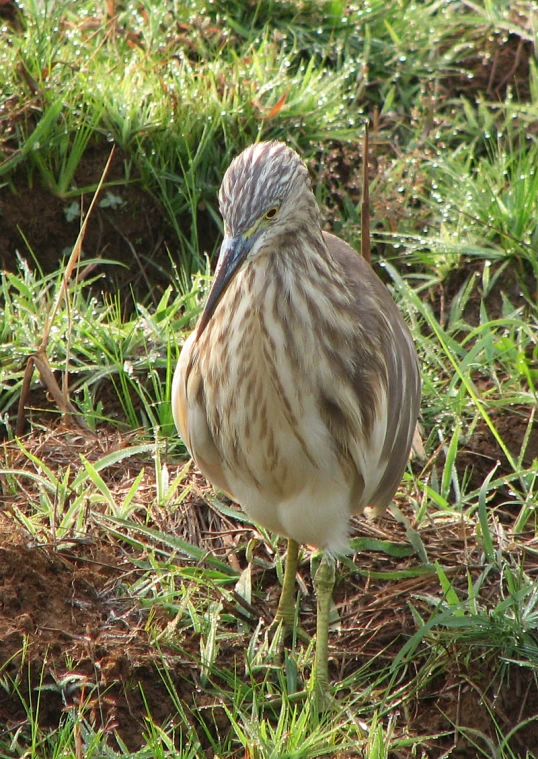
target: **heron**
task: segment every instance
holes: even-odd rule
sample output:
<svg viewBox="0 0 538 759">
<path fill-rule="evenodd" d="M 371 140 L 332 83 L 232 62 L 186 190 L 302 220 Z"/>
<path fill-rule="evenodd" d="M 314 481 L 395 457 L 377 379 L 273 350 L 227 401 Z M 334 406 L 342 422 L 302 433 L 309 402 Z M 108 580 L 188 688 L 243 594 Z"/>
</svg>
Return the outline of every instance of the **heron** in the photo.
<svg viewBox="0 0 538 759">
<path fill-rule="evenodd" d="M 348 551 L 349 518 L 368 507 L 374 515 L 382 514 L 395 495 L 408 460 L 419 411 L 421 387 L 417 355 L 411 334 L 391 295 L 369 264 L 345 241 L 322 230 L 321 216 L 306 166 L 297 152 L 281 141 L 253 143 L 234 159 L 224 175 L 218 197 L 225 230 L 213 282 L 199 321 L 180 352 L 172 387 L 172 408 L 176 427 L 200 471 L 214 487 L 226 493 L 259 525 L 288 539 L 283 583 L 275 620 L 288 632 L 295 620 L 295 585 L 300 543 L 324 551 L 313 579 L 317 600 L 316 647 L 313 671 L 314 691 L 322 696 L 329 693 L 329 615 L 335 579 L 335 557 Z"/>
</svg>

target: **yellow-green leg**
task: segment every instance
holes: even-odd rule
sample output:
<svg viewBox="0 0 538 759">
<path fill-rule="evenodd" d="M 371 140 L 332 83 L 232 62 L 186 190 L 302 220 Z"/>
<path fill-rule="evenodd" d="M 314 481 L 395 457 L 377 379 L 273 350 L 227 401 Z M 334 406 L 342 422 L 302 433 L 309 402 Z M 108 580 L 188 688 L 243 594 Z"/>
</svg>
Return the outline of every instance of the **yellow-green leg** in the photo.
<svg viewBox="0 0 538 759">
<path fill-rule="evenodd" d="M 285 635 L 290 633 L 293 629 L 295 617 L 295 603 L 296 595 L 295 584 L 299 552 L 299 544 L 289 537 L 283 582 L 283 585 L 275 619 L 277 624 L 282 622 L 283 631 Z"/>
<path fill-rule="evenodd" d="M 323 709 L 328 705 L 329 697 L 328 650 L 329 620 L 333 588 L 335 583 L 335 563 L 333 558 L 325 552 L 314 576 L 314 584 L 317 600 L 317 627 L 315 660 L 313 673 L 315 692 L 319 707 Z"/>
</svg>

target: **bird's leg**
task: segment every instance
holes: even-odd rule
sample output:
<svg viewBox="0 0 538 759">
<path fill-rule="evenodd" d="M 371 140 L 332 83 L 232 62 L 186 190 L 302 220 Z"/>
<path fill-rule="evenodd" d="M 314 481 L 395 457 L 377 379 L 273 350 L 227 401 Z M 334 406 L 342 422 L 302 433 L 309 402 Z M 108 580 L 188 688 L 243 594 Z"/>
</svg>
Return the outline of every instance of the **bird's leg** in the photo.
<svg viewBox="0 0 538 759">
<path fill-rule="evenodd" d="M 313 676 L 316 696 L 321 709 L 326 706 L 329 687 L 328 660 L 328 647 L 329 619 L 333 589 L 335 582 L 335 562 L 333 557 L 325 552 L 314 576 L 314 584 L 317 601 L 317 622 L 315 659 Z"/>
<path fill-rule="evenodd" d="M 295 582 L 298 563 L 299 544 L 294 540 L 289 537 L 282 590 L 275 618 L 277 624 L 282 622 L 284 636 L 294 629 L 293 628 L 295 617 Z"/>
</svg>

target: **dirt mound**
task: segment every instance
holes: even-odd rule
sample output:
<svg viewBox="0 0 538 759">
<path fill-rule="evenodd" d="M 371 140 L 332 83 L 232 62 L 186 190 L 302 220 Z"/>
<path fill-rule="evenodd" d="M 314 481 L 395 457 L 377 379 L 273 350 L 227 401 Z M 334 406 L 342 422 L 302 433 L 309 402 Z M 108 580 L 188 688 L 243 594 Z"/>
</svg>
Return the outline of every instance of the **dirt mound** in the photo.
<svg viewBox="0 0 538 759">
<path fill-rule="evenodd" d="M 94 544 L 91 540 L 72 541 L 60 548 L 35 543 L 9 516 L 0 513 L 0 660 L 3 664 L 2 675 L 13 686 L 0 690 L 0 723 L 9 727 L 25 720 L 24 699 L 39 701 L 39 721 L 44 726 L 57 727 L 62 710 L 74 703 L 86 701 L 91 715 L 91 701 L 95 701 L 94 725 L 110 730 L 117 729 L 123 740 L 133 748 L 138 745 L 143 716 L 147 711 L 144 700 L 157 723 L 175 711 L 157 671 L 164 657 L 177 692 L 192 690 L 192 672 L 186 662 L 164 648 L 159 651 L 147 635 L 145 624 L 148 614 L 128 594 L 122 580 L 127 571 L 132 574 L 133 564 L 119 560 L 115 552 Z M 23 698 L 15 695 L 15 683 Z"/>
</svg>

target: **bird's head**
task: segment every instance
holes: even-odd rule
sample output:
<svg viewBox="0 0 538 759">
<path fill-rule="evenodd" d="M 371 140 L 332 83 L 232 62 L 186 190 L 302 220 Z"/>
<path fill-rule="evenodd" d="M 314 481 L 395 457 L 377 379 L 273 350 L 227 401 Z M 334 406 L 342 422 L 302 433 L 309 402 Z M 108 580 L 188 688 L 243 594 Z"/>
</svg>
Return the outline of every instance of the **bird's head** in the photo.
<svg viewBox="0 0 538 759">
<path fill-rule="evenodd" d="M 271 254 L 282 247 L 278 240 L 292 237 L 302 227 L 309 229 L 319 228 L 319 211 L 313 194 L 307 169 L 298 154 L 284 143 L 273 141 L 251 145 L 235 158 L 226 172 L 219 193 L 219 203 L 224 222 L 224 237 L 221 247 L 213 286 L 198 326 L 198 335 L 201 335 L 233 277 L 243 265 L 265 253 Z"/>
</svg>

